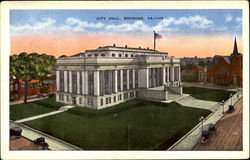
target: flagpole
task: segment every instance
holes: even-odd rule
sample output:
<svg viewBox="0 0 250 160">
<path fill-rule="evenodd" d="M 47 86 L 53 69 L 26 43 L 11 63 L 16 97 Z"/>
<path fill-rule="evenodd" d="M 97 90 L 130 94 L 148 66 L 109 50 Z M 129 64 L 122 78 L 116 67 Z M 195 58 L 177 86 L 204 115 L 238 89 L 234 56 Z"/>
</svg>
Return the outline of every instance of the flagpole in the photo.
<svg viewBox="0 0 250 160">
<path fill-rule="evenodd" d="M 155 51 L 156 43 L 155 30 L 154 32 L 153 30 L 154 36 L 154 49 Z"/>
</svg>

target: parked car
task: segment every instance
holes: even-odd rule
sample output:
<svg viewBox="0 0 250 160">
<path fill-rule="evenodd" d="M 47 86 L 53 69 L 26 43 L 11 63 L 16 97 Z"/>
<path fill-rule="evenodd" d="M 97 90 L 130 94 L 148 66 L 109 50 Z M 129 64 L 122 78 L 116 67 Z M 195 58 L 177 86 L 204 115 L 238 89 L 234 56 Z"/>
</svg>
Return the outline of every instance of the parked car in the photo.
<svg viewBox="0 0 250 160">
<path fill-rule="evenodd" d="M 22 130 L 20 127 L 14 127 L 10 129 L 10 136 L 21 136 Z"/>
</svg>

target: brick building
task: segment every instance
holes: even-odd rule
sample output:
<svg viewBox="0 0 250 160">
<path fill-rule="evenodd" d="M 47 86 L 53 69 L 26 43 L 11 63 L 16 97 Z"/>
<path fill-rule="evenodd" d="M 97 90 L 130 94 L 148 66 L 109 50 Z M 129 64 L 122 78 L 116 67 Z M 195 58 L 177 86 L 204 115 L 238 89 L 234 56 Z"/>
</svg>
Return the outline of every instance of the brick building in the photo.
<svg viewBox="0 0 250 160">
<path fill-rule="evenodd" d="M 242 54 L 238 52 L 236 39 L 235 37 L 233 53 L 229 56 L 221 56 L 217 55 L 213 57 L 212 61 L 208 64 L 207 73 L 207 78 L 208 82 L 213 83 L 219 85 L 229 86 L 232 85 L 242 86 Z"/>
<path fill-rule="evenodd" d="M 55 75 L 51 74 L 46 80 L 44 80 L 45 85 L 46 83 L 48 87 L 41 87 L 37 85 L 37 84 L 41 82 L 40 80 L 31 80 L 29 83 L 28 93 L 28 97 L 35 97 L 40 94 L 44 94 L 53 93 L 56 91 L 56 84 L 55 79 L 56 79 Z M 10 91 L 10 101 L 14 101 L 19 100 L 24 98 L 25 90 L 24 81 L 21 80 L 16 78 L 11 77 L 10 80 L 9 93 Z"/>
</svg>

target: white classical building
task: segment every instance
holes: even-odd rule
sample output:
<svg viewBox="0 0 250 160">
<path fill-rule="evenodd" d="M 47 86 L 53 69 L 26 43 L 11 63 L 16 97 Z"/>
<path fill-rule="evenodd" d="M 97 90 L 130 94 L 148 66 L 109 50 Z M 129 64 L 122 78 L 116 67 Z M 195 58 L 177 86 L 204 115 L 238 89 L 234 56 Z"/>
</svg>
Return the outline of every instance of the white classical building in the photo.
<svg viewBox="0 0 250 160">
<path fill-rule="evenodd" d="M 161 52 L 150 49 L 139 48 L 117 47 L 115 45 L 111 46 L 100 47 L 93 50 L 87 50 L 83 53 L 82 53 L 69 57 L 57 59 L 57 67 L 56 71 L 57 81 L 57 87 L 56 100 L 63 103 L 99 109 L 111 106 L 135 98 L 151 100 L 167 101 L 169 98 L 169 94 L 175 94 L 177 95 L 182 94 L 182 88 L 180 84 L 181 79 L 180 74 L 180 59 L 168 56 L 167 52 Z"/>
</svg>

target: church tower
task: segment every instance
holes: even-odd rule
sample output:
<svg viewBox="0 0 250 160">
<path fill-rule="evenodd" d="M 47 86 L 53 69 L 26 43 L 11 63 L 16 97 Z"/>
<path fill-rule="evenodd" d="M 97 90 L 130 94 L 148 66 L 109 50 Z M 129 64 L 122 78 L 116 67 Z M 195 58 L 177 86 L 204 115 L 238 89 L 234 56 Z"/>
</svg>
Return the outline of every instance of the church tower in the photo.
<svg viewBox="0 0 250 160">
<path fill-rule="evenodd" d="M 235 36 L 234 47 L 232 55 L 238 55 L 239 54 L 238 51 L 236 38 Z"/>
</svg>

